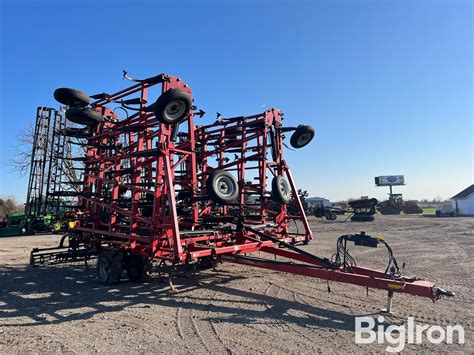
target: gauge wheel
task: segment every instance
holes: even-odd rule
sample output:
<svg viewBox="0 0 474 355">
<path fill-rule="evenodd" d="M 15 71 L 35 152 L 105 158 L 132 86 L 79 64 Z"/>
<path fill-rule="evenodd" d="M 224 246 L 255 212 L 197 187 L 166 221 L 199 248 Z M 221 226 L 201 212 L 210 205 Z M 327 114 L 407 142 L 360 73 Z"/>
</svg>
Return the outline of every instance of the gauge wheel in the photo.
<svg viewBox="0 0 474 355">
<path fill-rule="evenodd" d="M 286 179 L 285 179 L 281 176 L 275 176 L 272 181 L 272 196 L 273 200 L 281 204 L 287 204 L 290 202 L 291 198 L 291 189 Z"/>
<path fill-rule="evenodd" d="M 103 117 L 100 113 L 95 110 L 91 108 L 71 107 L 66 112 L 66 118 L 70 121 L 75 123 L 84 125 L 89 126 L 93 126 L 97 125 L 103 121 Z"/>
<path fill-rule="evenodd" d="M 156 117 L 160 122 L 170 124 L 174 124 L 178 123 L 187 117 L 191 108 L 192 104 L 191 97 L 187 93 L 182 90 L 178 89 L 172 89 L 163 93 L 157 100 L 153 105 L 153 110 Z"/>
<path fill-rule="evenodd" d="M 237 180 L 232 174 L 227 171 L 221 170 L 215 170 L 208 178 L 206 185 L 207 191 L 210 197 L 214 202 L 222 204 L 229 204 L 235 201 L 237 197 L 239 192 Z"/>
<path fill-rule="evenodd" d="M 90 102 L 90 97 L 85 93 L 80 90 L 71 88 L 59 88 L 54 91 L 53 97 L 54 95 L 55 100 L 62 104 L 72 107 L 83 107 L 87 106 Z"/>
<path fill-rule="evenodd" d="M 290 142 L 291 146 L 298 149 L 303 147 L 310 143 L 313 138 L 314 138 L 315 132 L 314 128 L 308 125 L 299 125 L 292 135 L 290 139 Z"/>
</svg>

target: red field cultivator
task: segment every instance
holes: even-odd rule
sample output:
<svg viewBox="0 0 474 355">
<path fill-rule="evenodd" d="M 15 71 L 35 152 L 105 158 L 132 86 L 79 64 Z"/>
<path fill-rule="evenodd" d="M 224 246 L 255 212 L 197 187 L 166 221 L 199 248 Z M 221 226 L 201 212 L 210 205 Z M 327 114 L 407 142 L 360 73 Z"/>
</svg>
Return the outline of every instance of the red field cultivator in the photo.
<svg viewBox="0 0 474 355">
<path fill-rule="evenodd" d="M 331 260 L 312 255 L 296 245 L 308 243 L 313 237 L 288 166 L 284 158 L 285 134 L 292 132 L 290 143 L 294 148 L 301 148 L 312 140 L 315 131 L 309 126 L 283 127 L 283 113 L 275 108 L 256 115 L 229 118 L 217 117 L 213 124 L 196 125 L 195 118 L 205 114 L 195 108 L 191 88 L 178 78 L 163 74 L 144 80 L 127 79 L 134 81 L 132 86 L 113 94 L 87 95 L 75 89 L 56 89 L 55 98 L 67 107 L 66 118 L 81 127 L 68 129 L 66 135 L 83 137 L 84 155 L 76 158 L 82 165 L 81 189 L 76 192 L 78 222 L 58 248 L 32 250 L 31 264 L 70 262 L 97 257 L 98 279 L 105 284 L 119 282 L 124 269 L 131 281 L 140 281 L 151 271 L 153 261 L 159 261 L 158 266 L 197 265 L 212 265 L 219 260 L 387 290 L 390 298 L 394 291 L 436 299 L 443 295 L 452 295 L 429 282 L 402 276 L 389 247 L 390 263 L 384 272 L 358 267 L 347 250 L 347 241 L 357 245 L 373 247 L 386 242 L 363 234 L 339 237 L 336 256 Z M 247 256 L 256 250 L 286 258 L 285 262 Z M 289 213 L 287 207 L 290 202 L 297 207 Z M 153 96 L 152 91 L 157 88 L 161 91 Z M 149 97 L 159 97 L 153 103 Z"/>
</svg>

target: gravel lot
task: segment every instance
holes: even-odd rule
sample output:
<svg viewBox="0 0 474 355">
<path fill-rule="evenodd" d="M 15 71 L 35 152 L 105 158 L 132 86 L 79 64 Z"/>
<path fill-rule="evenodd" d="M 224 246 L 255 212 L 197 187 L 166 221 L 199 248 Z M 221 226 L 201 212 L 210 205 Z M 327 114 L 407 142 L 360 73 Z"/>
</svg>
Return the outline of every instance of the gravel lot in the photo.
<svg viewBox="0 0 474 355">
<path fill-rule="evenodd" d="M 28 267 L 29 251 L 34 246 L 54 246 L 58 241 L 58 235 L 0 238 L 0 353 L 76 352 L 81 353 L 97 352 L 146 353 L 154 352 L 193 353 L 335 353 L 383 352 L 387 344 L 354 344 L 355 317 L 363 315 L 376 316 L 385 305 L 386 295 L 384 291 L 370 291 L 368 297 L 364 288 L 331 282 L 331 292 L 327 293 L 327 283 L 319 280 L 229 264 L 220 264 L 217 271 L 207 270 L 199 274 L 199 278 L 176 278 L 175 283 L 180 293 L 171 292 L 167 284 L 160 283 L 157 277 L 144 284 L 132 284 L 124 281 L 110 288 L 97 284 L 94 268 L 86 269 L 83 265 L 35 268 Z M 391 245 L 400 265 L 406 263 L 405 274 L 422 277 L 456 293 L 455 299 L 436 302 L 408 295 L 394 295 L 394 315 L 385 316 L 385 324 L 405 324 L 411 315 L 418 324 L 430 324 L 443 326 L 461 324 L 465 330 L 465 344 L 428 344 L 425 336 L 423 344 L 406 344 L 405 351 L 429 353 L 473 353 L 473 292 L 474 218 L 432 218 L 420 216 L 378 216 L 374 223 L 343 222 L 341 217 L 333 222 L 311 218 L 315 238 L 305 249 L 328 258 L 335 252 L 335 243 L 338 236 L 363 230 L 372 235 L 383 236 Z M 387 262 L 385 251 L 378 248 L 351 248 L 359 264 L 384 269 Z"/>
</svg>

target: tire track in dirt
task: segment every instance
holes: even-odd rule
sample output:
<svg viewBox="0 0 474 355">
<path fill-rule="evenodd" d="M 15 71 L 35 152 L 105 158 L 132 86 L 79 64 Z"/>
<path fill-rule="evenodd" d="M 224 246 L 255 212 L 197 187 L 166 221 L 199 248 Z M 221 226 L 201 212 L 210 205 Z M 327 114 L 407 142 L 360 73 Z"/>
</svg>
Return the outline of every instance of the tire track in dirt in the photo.
<svg viewBox="0 0 474 355">
<path fill-rule="evenodd" d="M 204 314 L 200 314 L 193 309 L 193 305 L 198 301 L 193 300 L 194 297 L 204 299 L 209 291 L 206 289 L 201 289 L 193 294 L 190 302 L 187 297 L 183 298 L 182 303 L 188 303 L 189 307 L 179 306 L 176 314 L 177 322 L 176 322 L 178 333 L 186 348 L 189 352 L 226 353 L 233 353 L 229 347 L 224 341 L 213 323 L 206 319 L 211 316 L 212 301 L 218 293 L 214 292 L 213 296 L 209 298 L 206 308 L 206 313 L 207 317 L 203 317 Z"/>
<path fill-rule="evenodd" d="M 222 336 L 218 330 L 215 323 L 209 320 L 213 315 L 212 310 L 213 306 L 216 302 L 215 300 L 218 292 L 213 292 L 212 291 L 212 296 L 207 296 L 209 297 L 208 304 L 206 310 L 205 317 L 200 318 L 198 323 L 195 318 L 193 320 L 196 327 L 200 331 L 202 340 L 207 340 L 207 345 L 209 352 L 226 353 L 232 353 L 231 349 Z M 201 297 L 205 297 L 207 294 L 211 293 L 209 289 L 204 289 L 204 291 L 201 295 Z"/>
<path fill-rule="evenodd" d="M 262 311 L 255 310 L 255 318 L 258 319 L 258 323 L 240 324 L 249 330 L 247 330 L 247 336 L 241 337 L 237 337 L 229 331 L 226 332 L 224 328 L 230 325 L 222 324 L 219 322 L 203 321 L 202 325 L 206 328 L 206 335 L 212 330 L 214 338 L 220 342 L 217 353 L 233 353 L 252 350 L 255 353 L 264 353 L 269 351 L 282 350 L 286 353 L 295 353 L 295 347 L 287 346 L 286 342 L 282 341 L 282 335 L 281 331 L 274 333 L 275 323 L 271 318 L 265 317 L 262 318 L 262 312 L 267 312 L 269 305 L 265 302 L 256 302 L 261 305 Z M 198 297 L 209 297 L 209 304 L 206 310 L 206 315 L 210 318 L 217 315 L 212 309 L 219 304 L 219 300 L 215 297 L 220 293 L 214 292 L 208 296 L 211 292 L 206 289 Z M 239 300 L 235 300 L 231 303 L 236 307 L 236 312 L 238 315 L 238 308 Z M 243 347 L 238 350 L 234 349 L 236 343 Z M 247 308 L 246 311 L 251 315 L 252 311 Z M 201 334 L 201 339 L 206 339 L 206 336 Z M 255 339 L 258 339 L 257 345 L 259 346 L 255 347 Z M 256 337 L 253 338 L 250 336 L 249 331 Z M 268 290 L 271 286 L 269 286 L 265 292 L 266 295 Z M 262 332 L 265 336 L 263 339 L 261 335 Z M 242 307 L 248 307 L 245 303 Z M 275 348 L 275 341 L 277 345 Z"/>
<path fill-rule="evenodd" d="M 340 336 L 336 330 L 326 326 L 322 325 L 322 326 L 313 324 L 315 325 L 306 325 L 305 328 L 310 333 L 312 337 L 319 339 L 319 340 L 324 339 L 324 342 L 328 347 L 336 349 L 337 347 L 337 340 L 340 340 Z M 319 317 L 315 315 L 306 308 L 311 307 L 309 308 L 315 307 L 315 305 L 305 301 L 304 299 L 295 292 L 284 288 L 281 288 L 287 291 L 291 295 L 292 301 L 294 305 L 293 309 L 299 314 L 302 314 L 307 317 L 313 320 L 317 324 L 321 322 L 324 315 L 320 313 Z M 318 348 L 318 352 L 323 350 Z"/>
<path fill-rule="evenodd" d="M 303 297 L 308 298 L 315 302 L 323 308 L 329 308 L 328 304 L 329 305 L 344 308 L 351 311 L 358 311 L 362 310 L 367 311 L 370 313 L 376 313 L 381 310 L 375 306 L 368 304 L 368 300 L 362 299 L 358 297 L 348 296 L 340 294 L 341 293 L 322 291 L 324 290 L 310 288 L 309 290 L 314 294 L 310 295 L 294 286 L 292 289 L 291 289 L 280 286 L 288 291 L 296 293 L 299 297 Z M 318 298 L 313 295 L 318 293 L 322 295 L 322 298 Z M 306 302 L 306 304 L 313 305 L 313 304 Z"/>
<path fill-rule="evenodd" d="M 314 324 L 307 328 L 314 336 L 317 341 L 325 344 L 321 352 L 326 353 L 328 349 L 343 349 L 350 348 L 354 343 L 355 319 L 356 315 L 354 315 L 353 308 L 347 305 L 334 302 L 330 302 L 329 307 L 326 300 L 313 297 L 300 292 L 291 290 L 291 294 L 295 303 L 300 307 L 317 307 L 321 310 L 315 315 L 308 311 L 309 318 L 314 320 Z M 373 353 L 364 348 L 363 353 Z M 362 349 L 358 349 L 355 353 L 361 353 Z M 353 353 L 355 352 L 347 350 L 347 353 Z"/>
<path fill-rule="evenodd" d="M 190 352 L 203 352 L 208 351 L 206 346 L 206 342 L 202 338 L 199 332 L 196 332 L 195 325 L 192 319 L 194 315 L 190 305 L 188 309 L 188 307 L 183 307 L 181 304 L 189 303 L 187 297 L 184 297 L 180 303 L 180 306 L 178 307 L 176 315 L 176 322 L 178 334 L 182 340 L 182 342 L 186 349 Z"/>
<path fill-rule="evenodd" d="M 222 302 L 226 305 L 232 304 L 235 309 L 235 314 L 239 315 L 239 309 L 245 309 L 246 317 L 245 321 L 229 322 L 211 322 L 211 325 L 229 351 L 233 353 L 256 353 L 281 352 L 284 348 L 286 353 L 294 353 L 295 349 L 291 347 L 285 347 L 285 343 L 281 342 L 281 337 L 275 337 L 275 334 L 268 332 L 266 328 L 267 323 L 271 323 L 271 321 L 262 319 L 262 313 L 266 312 L 266 303 L 262 302 L 252 302 L 250 306 L 248 299 L 241 299 L 240 297 L 229 299 L 215 298 L 219 293 L 215 292 L 212 298 L 212 304 L 217 305 Z M 209 312 L 209 316 L 215 316 L 215 313 Z"/>
<path fill-rule="evenodd" d="M 257 302 L 262 307 L 262 311 L 256 311 L 255 312 L 255 317 L 259 321 L 242 325 L 247 328 L 247 332 L 251 332 L 258 340 L 260 349 L 265 349 L 266 353 L 270 352 L 295 353 L 300 353 L 303 351 L 295 346 L 295 341 L 287 343 L 285 333 L 288 333 L 288 328 L 282 327 L 282 322 L 273 313 L 268 310 L 270 306 L 267 301 Z M 271 283 L 263 293 L 268 296 L 269 292 L 273 285 Z M 316 351 L 313 345 L 310 349 L 306 349 L 307 353 Z M 267 316 L 261 315 L 263 311 Z"/>
<path fill-rule="evenodd" d="M 274 317 L 278 322 L 276 325 L 278 329 L 285 333 L 292 332 L 295 337 L 298 338 L 298 345 L 304 346 L 305 350 L 314 350 L 314 338 L 302 329 L 306 329 L 299 325 L 295 326 L 284 319 L 281 315 L 289 310 L 281 305 L 281 295 L 283 288 L 275 284 L 271 283 L 265 293 L 268 296 L 272 297 L 277 301 L 272 305 L 266 304 L 267 309 Z"/>
</svg>

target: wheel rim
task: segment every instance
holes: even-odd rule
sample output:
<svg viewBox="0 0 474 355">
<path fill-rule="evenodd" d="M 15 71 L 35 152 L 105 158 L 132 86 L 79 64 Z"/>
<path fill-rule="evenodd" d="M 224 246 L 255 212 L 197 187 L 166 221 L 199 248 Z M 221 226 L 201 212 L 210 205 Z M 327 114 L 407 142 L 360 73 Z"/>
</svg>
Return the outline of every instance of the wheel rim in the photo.
<svg viewBox="0 0 474 355">
<path fill-rule="evenodd" d="M 219 195 L 226 197 L 231 196 L 233 195 L 235 191 L 235 187 L 232 180 L 228 177 L 224 176 L 220 177 L 216 180 L 216 190 Z"/>
<path fill-rule="evenodd" d="M 297 144 L 301 146 L 304 145 L 305 145 L 309 142 L 311 138 L 311 134 L 309 133 L 304 133 L 304 134 L 300 136 L 297 140 Z"/>
<path fill-rule="evenodd" d="M 173 121 L 181 118 L 184 114 L 186 110 L 186 105 L 184 101 L 180 100 L 174 100 L 167 104 L 165 108 L 165 115 L 168 119 Z"/>
<path fill-rule="evenodd" d="M 287 199 L 288 197 L 288 189 L 286 184 L 284 180 L 283 180 L 281 181 L 280 182 L 280 190 L 281 194 L 283 197 L 283 198 Z"/>
</svg>

